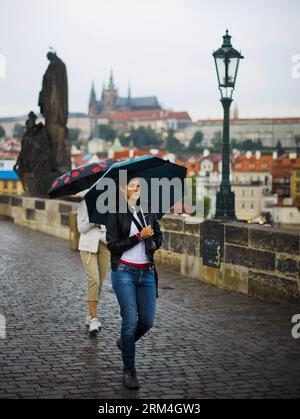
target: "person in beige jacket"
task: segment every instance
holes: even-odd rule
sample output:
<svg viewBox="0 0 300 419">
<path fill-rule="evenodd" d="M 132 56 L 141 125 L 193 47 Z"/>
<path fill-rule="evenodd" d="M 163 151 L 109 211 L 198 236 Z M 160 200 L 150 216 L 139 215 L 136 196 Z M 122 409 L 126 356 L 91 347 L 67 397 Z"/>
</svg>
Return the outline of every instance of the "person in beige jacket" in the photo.
<svg viewBox="0 0 300 419">
<path fill-rule="evenodd" d="M 101 324 L 97 317 L 97 307 L 100 296 L 102 286 L 107 273 L 109 262 L 109 252 L 106 245 L 106 229 L 104 225 L 90 223 L 85 199 L 80 202 L 77 213 L 77 226 L 80 236 L 78 248 L 80 252 L 81 259 L 87 276 L 87 296 L 89 309 L 86 320 L 86 324 L 89 328 L 89 332 L 94 334 L 100 330 Z"/>
</svg>

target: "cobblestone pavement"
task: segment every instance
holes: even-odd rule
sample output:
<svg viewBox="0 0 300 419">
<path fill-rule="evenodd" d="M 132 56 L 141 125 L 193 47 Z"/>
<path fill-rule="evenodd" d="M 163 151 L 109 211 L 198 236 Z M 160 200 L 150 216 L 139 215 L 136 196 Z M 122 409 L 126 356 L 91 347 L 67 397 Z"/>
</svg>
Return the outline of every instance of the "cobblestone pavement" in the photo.
<svg viewBox="0 0 300 419">
<path fill-rule="evenodd" d="M 126 390 L 121 383 L 121 355 L 115 344 L 120 328 L 119 308 L 111 287 L 109 274 L 106 279 L 100 309 L 103 328 L 96 338 L 89 337 L 84 324 L 86 312 L 85 276 L 79 253 L 70 250 L 66 241 L 16 225 L 8 221 L 0 221 L 0 314 L 6 315 L 7 327 L 6 339 L 0 339 L 0 398 L 137 398 L 255 398 L 300 397 L 300 339 L 296 340 L 291 337 L 291 318 L 300 308 L 274 303 L 270 304 L 251 297 L 218 289 L 209 285 L 159 269 L 160 286 L 155 327 L 138 343 L 136 363 L 141 386 L 140 390 Z"/>
</svg>

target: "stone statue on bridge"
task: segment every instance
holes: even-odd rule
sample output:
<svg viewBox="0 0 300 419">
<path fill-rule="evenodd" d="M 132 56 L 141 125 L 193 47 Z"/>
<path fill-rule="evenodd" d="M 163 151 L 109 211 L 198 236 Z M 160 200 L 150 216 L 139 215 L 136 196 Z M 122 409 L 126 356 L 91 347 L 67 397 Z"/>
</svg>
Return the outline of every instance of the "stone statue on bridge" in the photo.
<svg viewBox="0 0 300 419">
<path fill-rule="evenodd" d="M 68 88 L 66 67 L 62 60 L 54 52 L 50 52 L 46 55 L 50 62 L 48 67 L 43 77 L 42 89 L 39 95 L 39 104 L 41 112 L 45 119 L 46 128 L 52 144 L 53 152 L 58 171 L 62 174 L 70 170 L 71 169 L 70 152 L 70 146 L 68 138 L 68 131 L 66 126 L 68 117 Z"/>
<path fill-rule="evenodd" d="M 26 129 L 22 141 L 22 148 L 16 164 L 14 168 L 21 180 L 26 194 L 33 196 L 42 196 L 47 197 L 47 193 L 53 180 L 71 169 L 70 148 L 68 137 L 68 130 L 66 126 L 68 117 L 68 91 L 66 67 L 62 60 L 52 51 L 47 54 L 50 63 L 43 77 L 42 89 L 39 95 L 38 105 L 45 120 L 45 125 L 41 122 L 36 124 L 37 116 L 31 111 L 26 122 Z"/>
<path fill-rule="evenodd" d="M 21 180 L 24 189 L 26 193 L 32 196 L 47 196 L 47 192 L 53 179 L 60 175 L 56 168 L 52 148 L 44 123 L 36 123 L 37 116 L 32 111 L 28 114 L 28 118 L 26 121 L 26 129 L 23 136 L 22 143 L 22 148 L 14 168 Z"/>
</svg>

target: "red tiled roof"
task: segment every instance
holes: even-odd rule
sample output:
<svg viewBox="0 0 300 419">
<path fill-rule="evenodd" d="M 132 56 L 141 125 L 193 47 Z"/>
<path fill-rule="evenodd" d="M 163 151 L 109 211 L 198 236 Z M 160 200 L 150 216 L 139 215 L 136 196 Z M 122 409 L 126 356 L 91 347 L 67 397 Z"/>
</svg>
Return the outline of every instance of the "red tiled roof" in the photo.
<svg viewBox="0 0 300 419">
<path fill-rule="evenodd" d="M 192 120 L 187 112 L 169 112 L 167 116 L 168 119 L 173 119 L 188 120 Z"/>
<path fill-rule="evenodd" d="M 291 176 L 291 169 L 294 168 L 300 167 L 300 158 L 292 159 L 291 159 L 287 156 L 282 156 L 273 162 L 272 173 L 273 179 L 280 179 L 282 178 Z"/>
<path fill-rule="evenodd" d="M 0 159 L 17 159 L 20 153 L 18 152 L 20 151 L 12 151 L 2 150 L 0 153 Z"/>
<path fill-rule="evenodd" d="M 206 156 L 204 156 L 200 159 L 202 160 L 207 159 L 213 162 L 213 163 L 217 163 L 222 160 L 222 154 L 220 153 L 213 153 Z"/>
<path fill-rule="evenodd" d="M 238 156 L 234 159 L 232 165 L 234 173 L 235 172 L 270 172 L 272 169 L 273 159 L 271 155 L 261 156 L 260 158 L 256 158 L 255 156 L 248 158 L 246 156 L 242 155 L 243 156 Z"/>
<path fill-rule="evenodd" d="M 294 168 L 299 168 L 300 166 L 300 157 L 295 158 L 297 159 L 290 159 L 291 163 L 291 167 Z"/>
<path fill-rule="evenodd" d="M 164 111 L 160 110 L 144 110 L 142 111 L 133 111 L 122 113 L 115 113 L 111 115 L 111 119 L 120 120 L 133 120 L 131 121 L 138 120 L 151 120 L 164 119 L 163 117 Z"/>
<path fill-rule="evenodd" d="M 114 113 L 111 115 L 111 119 L 116 120 L 127 120 L 131 121 L 140 120 L 159 120 L 174 119 L 187 120 L 191 120 L 191 119 L 187 112 L 174 112 L 163 110 L 143 110 L 139 111 L 132 111 L 121 113 Z"/>
<path fill-rule="evenodd" d="M 230 122 L 234 123 L 243 122 L 260 122 L 279 123 L 296 122 L 300 123 L 300 117 L 288 117 L 286 118 L 232 118 L 231 117 Z M 216 123 L 223 124 L 223 119 L 201 119 L 195 122 L 196 125 L 207 124 L 214 124 Z"/>
<path fill-rule="evenodd" d="M 130 154 L 130 147 L 126 147 L 124 150 L 120 151 L 114 151 L 114 159 L 125 159 L 129 158 Z M 134 147 L 133 150 L 133 157 L 136 157 L 146 155 L 155 155 L 152 153 L 148 150 L 140 150 Z M 162 158 L 167 154 L 165 151 L 161 151 L 161 149 L 155 156 Z"/>
<path fill-rule="evenodd" d="M 187 161 L 183 162 L 185 161 L 176 160 L 176 164 L 183 166 L 187 168 L 187 174 L 188 176 L 192 174 L 198 174 L 200 170 L 200 161 L 191 162 Z"/>
</svg>

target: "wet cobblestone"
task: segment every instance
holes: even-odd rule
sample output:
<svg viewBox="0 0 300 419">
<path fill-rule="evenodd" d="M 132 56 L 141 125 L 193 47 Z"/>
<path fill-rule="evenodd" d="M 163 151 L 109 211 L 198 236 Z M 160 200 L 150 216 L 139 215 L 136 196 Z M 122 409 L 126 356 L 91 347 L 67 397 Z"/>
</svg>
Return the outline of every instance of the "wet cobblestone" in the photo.
<svg viewBox="0 0 300 419">
<path fill-rule="evenodd" d="M 7 326 L 6 339 L 0 339 L 0 398 L 156 398 L 241 398 L 248 397 L 271 398 L 291 398 L 300 397 L 300 339 L 296 340 L 291 337 L 291 317 L 300 311 L 300 307 L 287 306 L 277 303 L 267 303 L 251 297 L 219 289 L 192 279 L 185 278 L 159 268 L 159 293 L 155 326 L 137 345 L 136 363 L 141 389 L 132 391 L 123 388 L 121 381 L 122 369 L 121 355 L 115 344 L 120 328 L 119 308 L 111 287 L 109 273 L 104 285 L 99 313 L 103 327 L 96 338 L 89 337 L 84 323 L 86 312 L 86 280 L 79 253 L 69 249 L 68 242 L 14 224 L 8 221 L 0 221 L 0 313 L 6 317 Z"/>
</svg>

